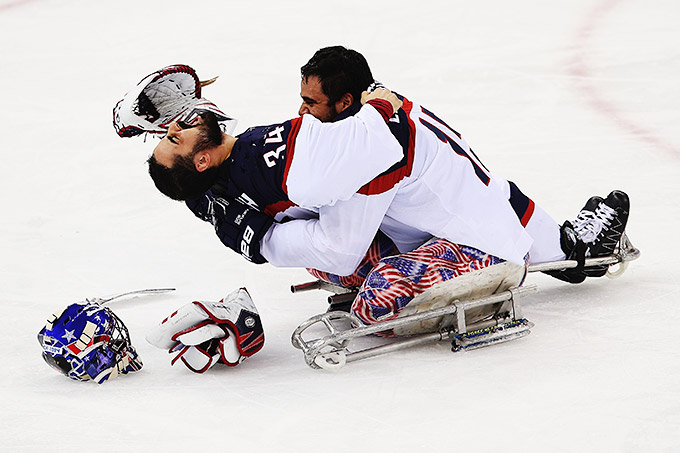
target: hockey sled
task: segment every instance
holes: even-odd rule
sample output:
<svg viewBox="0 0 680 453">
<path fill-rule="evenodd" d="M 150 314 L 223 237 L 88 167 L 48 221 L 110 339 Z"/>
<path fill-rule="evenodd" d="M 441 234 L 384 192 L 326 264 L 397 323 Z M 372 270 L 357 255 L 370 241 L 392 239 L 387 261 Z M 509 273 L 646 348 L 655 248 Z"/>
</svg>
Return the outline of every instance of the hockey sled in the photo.
<svg viewBox="0 0 680 453">
<path fill-rule="evenodd" d="M 535 285 L 513 287 L 489 296 L 460 300 L 453 295 L 444 306 L 408 314 L 397 318 L 365 326 L 355 315 L 349 313 L 349 307 L 357 292 L 356 288 L 347 288 L 320 281 L 291 286 L 293 292 L 321 289 L 335 293 L 328 298 L 329 311 L 311 318 L 304 322 L 292 333 L 292 344 L 303 352 L 305 362 L 311 367 L 317 369 L 339 369 L 349 362 L 380 355 L 421 344 L 450 339 L 453 352 L 483 347 L 523 337 L 529 334 L 533 324 L 522 316 L 520 301 L 522 296 L 538 291 Z M 625 270 L 629 262 L 638 258 L 640 254 L 624 233 L 614 253 L 610 256 L 586 259 L 585 267 L 608 265 L 607 275 L 612 278 L 620 276 Z M 438 326 L 434 332 L 388 338 L 374 336 L 386 332 L 410 332 L 413 326 L 434 321 Z M 577 261 L 565 260 L 528 266 L 528 272 L 556 270 L 577 267 Z M 312 333 L 321 328 L 321 333 Z"/>
<path fill-rule="evenodd" d="M 519 297 L 527 293 L 536 291 L 536 285 L 529 285 L 475 300 L 454 302 L 450 305 L 370 325 L 363 325 L 355 315 L 345 312 L 333 311 L 312 317 L 299 326 L 293 334 L 292 341 L 294 346 L 302 350 L 307 364 L 312 368 L 339 369 L 349 362 L 375 356 L 429 342 L 452 339 L 453 350 L 472 349 L 525 336 L 533 325 L 521 316 Z M 403 337 L 386 338 L 382 344 L 351 351 L 348 347 L 353 340 L 390 330 L 402 328 L 434 318 L 443 318 L 441 329 L 435 332 Z M 465 321 L 467 311 L 484 306 L 491 306 L 499 303 L 504 307 L 489 319 L 469 324 Z M 302 338 L 309 328 L 323 324 L 328 330 L 328 335 L 308 340 Z"/>
</svg>

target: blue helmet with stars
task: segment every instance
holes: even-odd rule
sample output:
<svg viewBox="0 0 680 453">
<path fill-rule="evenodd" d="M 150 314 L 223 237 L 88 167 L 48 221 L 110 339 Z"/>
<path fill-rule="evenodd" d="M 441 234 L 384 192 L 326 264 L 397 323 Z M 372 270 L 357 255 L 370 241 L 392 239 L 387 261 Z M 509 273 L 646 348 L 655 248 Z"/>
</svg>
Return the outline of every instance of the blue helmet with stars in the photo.
<svg viewBox="0 0 680 453">
<path fill-rule="evenodd" d="M 120 319 L 108 308 L 93 302 L 79 302 L 70 305 L 59 315 L 52 315 L 38 334 L 38 340 L 43 349 L 42 356 L 49 365 L 69 378 L 82 381 L 94 381 L 100 384 L 121 374 L 136 371 L 142 368 L 142 363 L 130 341 L 128 330 Z"/>
</svg>

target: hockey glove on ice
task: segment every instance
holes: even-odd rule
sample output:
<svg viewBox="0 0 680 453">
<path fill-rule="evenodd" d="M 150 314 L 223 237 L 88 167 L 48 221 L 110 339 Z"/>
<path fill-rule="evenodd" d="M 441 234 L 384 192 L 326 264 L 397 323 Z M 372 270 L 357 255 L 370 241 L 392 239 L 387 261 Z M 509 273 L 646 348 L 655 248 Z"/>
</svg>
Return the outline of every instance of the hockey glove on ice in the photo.
<svg viewBox="0 0 680 453">
<path fill-rule="evenodd" d="M 149 343 L 162 349 L 167 349 L 173 356 L 170 364 L 180 361 L 193 372 L 203 373 L 219 362 L 228 366 L 235 366 L 262 349 L 264 342 L 264 333 L 258 312 L 250 296 L 244 287 L 231 293 L 218 302 L 195 301 L 183 306 L 165 319 L 148 334 L 146 338 Z"/>
<path fill-rule="evenodd" d="M 187 205 L 197 217 L 213 225 L 218 236 L 223 244 L 240 254 L 253 263 L 260 264 L 267 262 L 265 258 L 260 254 L 260 241 L 273 223 L 273 218 L 251 208 L 247 205 L 235 199 L 215 196 L 209 189 L 203 196 L 196 200 L 186 201 Z"/>
</svg>

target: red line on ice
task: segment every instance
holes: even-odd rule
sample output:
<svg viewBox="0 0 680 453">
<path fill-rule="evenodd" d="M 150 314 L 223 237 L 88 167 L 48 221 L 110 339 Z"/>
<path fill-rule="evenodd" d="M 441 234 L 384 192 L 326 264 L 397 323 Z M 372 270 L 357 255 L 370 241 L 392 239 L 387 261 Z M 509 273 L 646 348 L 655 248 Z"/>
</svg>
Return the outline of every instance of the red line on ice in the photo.
<svg viewBox="0 0 680 453">
<path fill-rule="evenodd" d="M 583 24 L 579 29 L 576 36 L 575 54 L 569 66 L 569 71 L 574 77 L 576 86 L 587 99 L 592 108 L 611 120 L 622 129 L 642 140 L 655 149 L 661 149 L 677 157 L 679 153 L 678 147 L 673 145 L 646 128 L 625 117 L 622 111 L 611 102 L 604 98 L 593 79 L 584 51 L 590 46 L 590 39 L 600 26 L 603 18 L 620 4 L 622 0 L 605 0 L 590 11 Z"/>
<path fill-rule="evenodd" d="M 0 12 L 13 8 L 23 6 L 26 4 L 31 3 L 37 1 L 35 0 L 19 0 L 5 4 L 0 5 Z"/>
</svg>

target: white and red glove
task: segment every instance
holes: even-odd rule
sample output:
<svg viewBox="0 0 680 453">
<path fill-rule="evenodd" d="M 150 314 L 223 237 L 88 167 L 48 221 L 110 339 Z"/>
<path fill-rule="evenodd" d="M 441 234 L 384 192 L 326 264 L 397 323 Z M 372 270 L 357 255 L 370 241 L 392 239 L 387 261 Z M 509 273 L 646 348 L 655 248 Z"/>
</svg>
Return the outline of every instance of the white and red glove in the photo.
<svg viewBox="0 0 680 453">
<path fill-rule="evenodd" d="M 227 134 L 232 134 L 238 121 L 223 112 L 213 103 L 201 95 L 201 88 L 213 82 L 216 78 L 204 82 L 200 81 L 194 69 L 187 65 L 171 65 L 156 71 L 144 78 L 117 103 L 113 110 L 113 125 L 118 135 L 122 137 L 130 137 L 146 133 L 165 135 L 171 122 L 180 120 L 190 124 L 201 114 L 208 111 L 213 112 Z"/>
<path fill-rule="evenodd" d="M 228 366 L 235 366 L 261 349 L 264 343 L 264 333 L 258 312 L 249 294 L 244 287 L 231 293 L 218 302 L 195 301 L 181 307 L 165 319 L 146 336 L 148 342 L 157 347 L 168 350 L 173 356 L 171 363 L 173 365 L 179 360 L 193 372 L 203 373 L 219 362 Z"/>
</svg>

